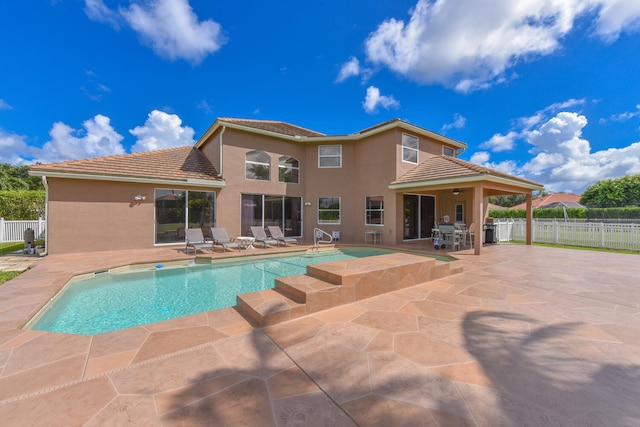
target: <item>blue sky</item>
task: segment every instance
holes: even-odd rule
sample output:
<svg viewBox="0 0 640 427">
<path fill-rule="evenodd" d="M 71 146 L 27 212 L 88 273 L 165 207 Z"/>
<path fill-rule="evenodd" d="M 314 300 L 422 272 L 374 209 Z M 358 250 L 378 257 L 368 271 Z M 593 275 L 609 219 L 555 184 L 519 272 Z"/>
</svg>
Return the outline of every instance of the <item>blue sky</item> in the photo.
<svg viewBox="0 0 640 427">
<path fill-rule="evenodd" d="M 461 158 L 544 183 L 548 191 L 579 192 L 599 180 L 640 173 L 640 1 L 634 0 L 369 0 L 248 1 L 186 0 L 35 0 L 0 2 L 0 162 L 18 165 L 111 155 L 193 144 L 218 117 L 281 120 L 328 134 L 349 134 L 395 117 L 469 144 Z"/>
</svg>

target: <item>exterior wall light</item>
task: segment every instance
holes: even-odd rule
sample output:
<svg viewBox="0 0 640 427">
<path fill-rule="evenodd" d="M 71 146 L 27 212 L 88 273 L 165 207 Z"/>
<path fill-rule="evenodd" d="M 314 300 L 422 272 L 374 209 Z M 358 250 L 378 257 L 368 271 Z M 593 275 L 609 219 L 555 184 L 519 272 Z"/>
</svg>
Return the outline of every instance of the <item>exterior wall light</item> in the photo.
<svg viewBox="0 0 640 427">
<path fill-rule="evenodd" d="M 307 201 L 303 203 L 305 204 L 303 205 L 307 206 L 311 206 L 311 202 L 309 201 Z"/>
<path fill-rule="evenodd" d="M 136 201 L 142 201 L 146 200 L 146 196 L 144 195 L 139 194 L 134 197 L 135 202 Z"/>
</svg>

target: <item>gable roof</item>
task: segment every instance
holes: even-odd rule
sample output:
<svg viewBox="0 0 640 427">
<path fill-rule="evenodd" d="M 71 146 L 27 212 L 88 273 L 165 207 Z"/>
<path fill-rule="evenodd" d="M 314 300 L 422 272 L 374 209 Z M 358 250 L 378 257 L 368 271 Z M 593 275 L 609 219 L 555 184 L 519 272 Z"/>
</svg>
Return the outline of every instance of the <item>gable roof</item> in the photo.
<svg viewBox="0 0 640 427">
<path fill-rule="evenodd" d="M 307 141 L 337 143 L 348 141 L 356 141 L 395 128 L 399 128 L 423 136 L 427 136 L 435 140 L 459 150 L 464 151 L 468 145 L 464 143 L 444 136 L 396 118 L 378 124 L 355 133 L 344 135 L 328 135 L 284 122 L 265 120 L 254 120 L 231 118 L 218 118 L 196 142 L 195 147 L 200 148 L 218 129 L 227 127 L 244 131 L 262 134 L 298 142 Z"/>
<path fill-rule="evenodd" d="M 296 136 L 313 137 L 326 136 L 325 134 L 281 121 L 263 120 L 256 120 L 233 118 L 219 118 L 217 121 L 229 124 L 236 124 L 247 127 L 289 136 Z"/>
<path fill-rule="evenodd" d="M 224 186 L 224 182 L 219 176 L 214 166 L 201 151 L 189 146 L 129 154 L 69 161 L 40 165 L 34 165 L 30 167 L 30 175 L 82 179 L 89 179 L 157 183 L 176 183 L 189 184 L 197 186 L 220 187 Z"/>
<path fill-rule="evenodd" d="M 391 183 L 389 187 L 393 189 L 407 188 L 440 184 L 449 184 L 469 182 L 480 180 L 496 181 L 506 183 L 510 183 L 532 189 L 542 189 L 543 185 L 536 182 L 505 173 L 469 162 L 454 157 L 442 155 L 438 155 L 429 158 Z"/>
<path fill-rule="evenodd" d="M 559 207 L 563 206 L 568 207 L 584 207 L 579 204 L 581 196 L 569 193 L 555 193 L 532 200 L 532 205 L 534 209 L 538 208 L 553 207 Z M 508 209 L 526 209 L 526 203 L 521 203 L 521 204 L 513 206 Z"/>
</svg>

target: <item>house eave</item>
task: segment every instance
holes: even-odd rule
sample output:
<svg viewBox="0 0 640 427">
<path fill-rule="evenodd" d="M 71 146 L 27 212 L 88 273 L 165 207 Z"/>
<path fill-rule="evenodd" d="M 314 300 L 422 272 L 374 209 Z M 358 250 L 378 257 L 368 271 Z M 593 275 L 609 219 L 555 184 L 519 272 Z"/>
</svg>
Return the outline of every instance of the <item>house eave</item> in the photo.
<svg viewBox="0 0 640 427">
<path fill-rule="evenodd" d="M 160 185 L 172 185 L 189 186 L 205 188 L 224 188 L 227 184 L 223 181 L 190 178 L 182 179 L 171 179 L 144 177 L 127 176 L 94 174 L 86 173 L 74 173 L 54 171 L 38 170 L 30 170 L 28 175 L 35 176 L 45 176 L 49 178 L 76 179 L 120 182 L 137 183 Z"/>
<path fill-rule="evenodd" d="M 479 182 L 486 182 L 519 187 L 532 191 L 542 191 L 545 187 L 534 182 L 529 183 L 504 177 L 500 177 L 489 175 L 471 175 L 458 177 L 418 181 L 404 183 L 390 184 L 388 188 L 392 190 L 403 190 L 414 189 L 423 187 L 446 186 L 458 186 L 461 184 L 465 184 Z"/>
</svg>

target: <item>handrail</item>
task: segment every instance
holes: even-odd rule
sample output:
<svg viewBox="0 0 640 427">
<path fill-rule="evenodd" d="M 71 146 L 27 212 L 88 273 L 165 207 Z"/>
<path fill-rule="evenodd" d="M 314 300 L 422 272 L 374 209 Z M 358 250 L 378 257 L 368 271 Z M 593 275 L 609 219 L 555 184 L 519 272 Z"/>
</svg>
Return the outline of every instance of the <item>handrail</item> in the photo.
<svg viewBox="0 0 640 427">
<path fill-rule="evenodd" d="M 314 228 L 314 248 L 318 248 L 320 243 L 326 244 L 330 244 L 333 243 L 333 236 L 329 233 L 323 230 L 318 228 Z M 323 240 L 324 236 L 329 236 L 329 241 Z"/>
</svg>

